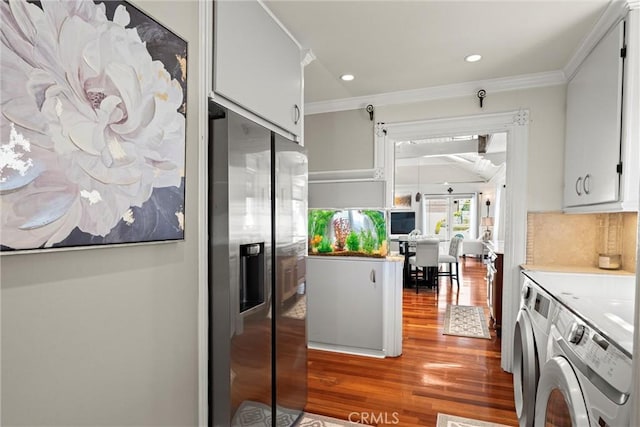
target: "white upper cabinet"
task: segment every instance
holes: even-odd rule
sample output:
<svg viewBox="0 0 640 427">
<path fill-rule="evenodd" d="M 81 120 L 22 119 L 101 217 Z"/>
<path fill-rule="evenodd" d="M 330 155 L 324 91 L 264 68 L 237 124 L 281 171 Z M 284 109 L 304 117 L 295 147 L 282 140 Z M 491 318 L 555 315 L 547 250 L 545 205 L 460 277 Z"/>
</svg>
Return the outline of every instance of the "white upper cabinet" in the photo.
<svg viewBox="0 0 640 427">
<path fill-rule="evenodd" d="M 214 7 L 214 21 L 213 90 L 215 95 L 221 96 L 285 130 L 297 136 L 301 136 L 302 102 L 302 66 L 299 46 L 271 15 L 259 1 L 216 1 Z"/>
<path fill-rule="evenodd" d="M 565 185 L 564 194 L 566 207 L 573 206 L 617 201 L 619 188 L 619 174 L 616 169 L 620 161 L 620 145 L 622 98 L 623 59 L 620 54 L 624 41 L 624 25 L 622 21 L 604 37 L 584 61 L 575 75 L 569 82 L 567 92 L 566 142 L 565 157 Z"/>
<path fill-rule="evenodd" d="M 637 210 L 638 190 L 638 158 L 637 137 L 632 136 L 639 120 L 631 117 L 638 101 L 627 90 L 637 91 L 637 78 L 628 75 L 638 68 L 630 65 L 637 63 L 637 43 L 629 37 L 631 26 L 635 24 L 632 19 L 626 19 L 615 25 L 597 44 L 585 59 L 569 82 L 567 92 L 564 198 L 565 211 L 610 211 Z"/>
</svg>

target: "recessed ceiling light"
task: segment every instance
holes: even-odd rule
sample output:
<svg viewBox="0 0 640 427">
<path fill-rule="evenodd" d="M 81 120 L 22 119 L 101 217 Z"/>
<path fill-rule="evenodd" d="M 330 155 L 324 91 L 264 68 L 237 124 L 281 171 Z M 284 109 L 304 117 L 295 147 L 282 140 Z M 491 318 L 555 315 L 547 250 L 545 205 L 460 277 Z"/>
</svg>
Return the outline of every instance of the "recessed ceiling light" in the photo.
<svg viewBox="0 0 640 427">
<path fill-rule="evenodd" d="M 470 54 L 464 58 L 466 62 L 476 62 L 482 59 L 482 56 L 478 54 Z"/>
<path fill-rule="evenodd" d="M 344 81 L 351 81 L 355 79 L 354 75 L 350 74 L 345 74 L 339 77 Z"/>
</svg>

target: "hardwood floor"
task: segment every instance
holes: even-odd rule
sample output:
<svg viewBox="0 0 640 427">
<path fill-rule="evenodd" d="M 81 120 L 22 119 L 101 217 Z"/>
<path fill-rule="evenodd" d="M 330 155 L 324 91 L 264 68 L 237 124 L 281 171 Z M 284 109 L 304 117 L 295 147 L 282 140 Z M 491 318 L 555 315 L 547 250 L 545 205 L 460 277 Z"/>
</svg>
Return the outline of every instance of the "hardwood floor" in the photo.
<svg viewBox="0 0 640 427">
<path fill-rule="evenodd" d="M 491 340 L 442 335 L 446 304 L 475 305 L 484 307 L 487 318 L 485 268 L 479 260 L 468 257 L 460 261 L 461 275 L 460 290 L 450 286 L 449 278 L 440 278 L 440 290 L 437 299 L 434 290 L 422 287 L 418 295 L 412 290 L 404 289 L 403 314 L 403 354 L 396 358 L 379 359 L 312 350 L 308 350 L 308 399 L 305 411 L 372 425 L 435 426 L 438 412 L 514 426 L 518 425 L 514 407 L 512 376 L 500 369 L 500 341 L 492 329 Z"/>
</svg>

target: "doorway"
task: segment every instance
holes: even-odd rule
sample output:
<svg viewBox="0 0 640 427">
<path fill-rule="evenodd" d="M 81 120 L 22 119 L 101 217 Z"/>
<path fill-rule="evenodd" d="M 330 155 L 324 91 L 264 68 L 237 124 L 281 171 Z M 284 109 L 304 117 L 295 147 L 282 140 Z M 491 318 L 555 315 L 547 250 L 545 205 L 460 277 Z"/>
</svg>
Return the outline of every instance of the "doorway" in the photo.
<svg viewBox="0 0 640 427">
<path fill-rule="evenodd" d="M 393 179 L 394 207 L 398 207 L 398 202 L 407 200 L 415 193 L 413 208 L 418 219 L 417 226 L 424 234 L 434 235 L 443 240 L 448 240 L 456 234 L 466 239 L 476 239 L 484 235 L 489 222 L 491 231 L 498 231 L 498 225 L 503 224 L 497 217 L 505 214 L 497 208 L 497 197 L 506 181 L 507 132 L 500 132 L 491 134 L 480 135 L 476 134 L 402 140 L 394 141 L 393 158 Z M 488 207 L 493 203 L 494 213 L 484 212 L 484 205 Z M 504 240 L 501 232 L 498 240 Z"/>
<path fill-rule="evenodd" d="M 382 168 L 382 173 L 386 178 L 386 206 L 393 206 L 393 200 L 395 180 L 395 142 L 447 136 L 484 135 L 505 132 L 507 148 L 506 162 L 509 166 L 506 171 L 506 180 L 509 184 L 494 198 L 504 201 L 499 208 L 504 210 L 504 225 L 503 229 L 504 249 L 504 281 L 502 314 L 503 326 L 501 368 L 511 373 L 513 345 L 513 330 L 519 302 L 519 265 L 525 262 L 526 256 L 527 178 L 527 155 L 529 114 L 527 109 L 509 112 L 408 122 L 390 123 L 379 123 L 376 135 L 376 165 Z"/>
</svg>

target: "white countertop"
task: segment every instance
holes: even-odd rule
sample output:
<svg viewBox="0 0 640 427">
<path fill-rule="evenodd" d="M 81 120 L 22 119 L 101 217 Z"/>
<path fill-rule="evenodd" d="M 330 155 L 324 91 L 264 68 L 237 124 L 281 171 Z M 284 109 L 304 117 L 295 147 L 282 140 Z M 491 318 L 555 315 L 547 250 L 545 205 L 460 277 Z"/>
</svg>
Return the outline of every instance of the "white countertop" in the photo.
<svg viewBox="0 0 640 427">
<path fill-rule="evenodd" d="M 392 254 L 383 257 L 377 256 L 373 256 L 341 255 L 328 255 L 310 254 L 307 256 L 308 258 L 333 260 L 342 261 L 365 262 L 404 262 L 404 255 L 399 256 Z"/>
<path fill-rule="evenodd" d="M 631 275 L 569 273 L 563 272 L 532 271 L 525 271 L 524 274 L 530 278 L 557 300 L 594 327 L 603 335 L 616 342 L 631 355 L 633 350 L 635 292 L 636 278 Z"/>
</svg>

